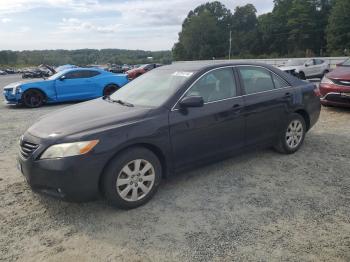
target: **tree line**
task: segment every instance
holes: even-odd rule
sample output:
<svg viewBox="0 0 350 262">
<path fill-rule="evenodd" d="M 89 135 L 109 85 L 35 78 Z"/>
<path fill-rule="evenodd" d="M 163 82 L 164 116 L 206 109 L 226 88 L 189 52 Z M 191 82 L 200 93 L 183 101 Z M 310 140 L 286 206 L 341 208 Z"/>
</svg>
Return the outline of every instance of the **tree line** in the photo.
<svg viewBox="0 0 350 262">
<path fill-rule="evenodd" d="M 230 31 L 232 36 L 231 53 L 233 58 L 259 58 L 284 57 L 327 56 L 349 55 L 350 46 L 350 0 L 274 0 L 274 6 L 271 12 L 257 16 L 257 11 L 254 5 L 250 4 L 236 7 L 233 13 L 221 3 L 217 1 L 203 4 L 191 11 L 183 22 L 178 42 L 172 48 L 174 60 L 192 60 L 228 58 L 230 46 Z"/>
<path fill-rule="evenodd" d="M 81 49 L 79 50 L 48 50 L 26 51 L 8 51 L 10 50 L 0 51 L 0 65 L 7 66 L 28 66 L 44 64 L 59 66 L 57 65 L 72 64 L 82 66 L 92 64 L 104 64 L 108 63 L 115 64 L 133 64 L 156 63 L 169 64 L 172 59 L 171 51 L 151 51 L 133 50 L 111 49 L 103 49 L 99 50 L 93 49 Z"/>
</svg>

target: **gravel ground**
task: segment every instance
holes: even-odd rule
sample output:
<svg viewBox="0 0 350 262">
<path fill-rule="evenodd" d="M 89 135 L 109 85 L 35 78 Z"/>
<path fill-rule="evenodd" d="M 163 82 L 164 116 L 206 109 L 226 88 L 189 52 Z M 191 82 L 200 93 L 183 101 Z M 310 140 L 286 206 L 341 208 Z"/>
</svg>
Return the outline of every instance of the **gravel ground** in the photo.
<svg viewBox="0 0 350 262">
<path fill-rule="evenodd" d="M 114 210 L 102 200 L 83 204 L 67 203 L 33 193 L 15 167 L 18 137 L 41 116 L 70 104 L 48 106 L 38 109 L 28 109 L 4 106 L 1 97 L 0 118 L 0 261 L 234 261 L 350 261 L 350 109 L 323 108 L 320 121 L 307 135 L 304 146 L 294 155 L 281 155 L 269 149 L 255 151 L 183 174 L 163 182 L 159 191 L 151 202 L 142 207 L 129 211 Z M 0 77 L 0 87 L 18 79 L 16 75 Z"/>
</svg>

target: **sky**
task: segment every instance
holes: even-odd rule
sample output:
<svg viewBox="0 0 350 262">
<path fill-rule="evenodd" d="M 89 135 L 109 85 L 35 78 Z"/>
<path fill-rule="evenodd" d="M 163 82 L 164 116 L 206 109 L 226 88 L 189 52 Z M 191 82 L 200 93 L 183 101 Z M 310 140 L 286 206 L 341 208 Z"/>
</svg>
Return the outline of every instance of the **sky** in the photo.
<svg viewBox="0 0 350 262">
<path fill-rule="evenodd" d="M 0 0 L 0 50 L 31 50 L 54 49 L 71 49 L 90 48 L 99 49 L 108 48 L 154 50 L 170 50 L 178 38 L 178 34 L 181 30 L 181 25 L 188 12 L 199 5 L 209 1 L 203 0 Z M 273 0 L 220 0 L 224 5 L 233 11 L 235 7 L 251 3 L 257 8 L 258 14 L 269 12 L 273 7 Z"/>
</svg>

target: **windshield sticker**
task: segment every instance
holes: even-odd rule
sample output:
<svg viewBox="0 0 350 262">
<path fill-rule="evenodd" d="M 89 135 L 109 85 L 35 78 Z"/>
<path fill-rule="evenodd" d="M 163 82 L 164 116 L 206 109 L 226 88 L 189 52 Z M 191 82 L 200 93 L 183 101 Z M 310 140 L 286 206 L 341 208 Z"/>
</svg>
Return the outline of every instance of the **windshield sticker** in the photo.
<svg viewBox="0 0 350 262">
<path fill-rule="evenodd" d="M 193 72 L 175 72 L 171 75 L 175 76 L 188 77 L 189 77 L 193 75 Z"/>
</svg>

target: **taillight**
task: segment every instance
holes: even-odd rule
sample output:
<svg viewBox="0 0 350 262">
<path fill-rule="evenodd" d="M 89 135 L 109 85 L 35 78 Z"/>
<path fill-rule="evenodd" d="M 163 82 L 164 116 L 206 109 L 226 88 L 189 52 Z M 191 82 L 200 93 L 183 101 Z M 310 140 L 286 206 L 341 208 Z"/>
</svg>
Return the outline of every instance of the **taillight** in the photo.
<svg viewBox="0 0 350 262">
<path fill-rule="evenodd" d="M 322 95 L 320 91 L 319 87 L 315 86 L 315 89 L 314 87 L 313 91 L 316 97 L 321 97 Z"/>
</svg>

